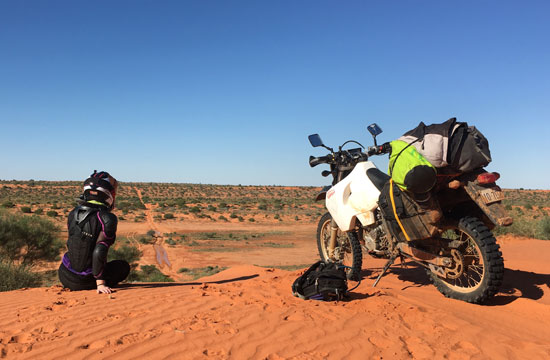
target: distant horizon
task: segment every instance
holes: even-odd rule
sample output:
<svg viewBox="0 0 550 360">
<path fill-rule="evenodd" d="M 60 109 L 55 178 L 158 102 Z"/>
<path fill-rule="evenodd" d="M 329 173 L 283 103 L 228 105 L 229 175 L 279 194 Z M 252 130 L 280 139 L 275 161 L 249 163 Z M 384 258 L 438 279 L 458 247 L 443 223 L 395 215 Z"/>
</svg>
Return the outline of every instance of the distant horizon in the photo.
<svg viewBox="0 0 550 360">
<path fill-rule="evenodd" d="M 242 183 L 236 184 L 228 184 L 206 183 L 182 182 L 169 182 L 147 181 L 119 181 L 120 184 L 162 184 L 185 185 L 195 185 L 218 186 L 231 186 L 254 187 L 322 187 L 331 184 L 311 185 L 292 185 L 270 184 L 246 184 Z M 8 180 L 4 179 L 0 179 L 0 182 L 28 182 L 32 181 L 39 182 L 82 182 L 85 180 L 54 180 L 32 179 L 25 180 L 19 179 L 14 179 Z M 515 190 L 538 191 L 550 191 L 550 189 L 532 188 L 510 188 L 500 186 L 504 190 Z"/>
</svg>

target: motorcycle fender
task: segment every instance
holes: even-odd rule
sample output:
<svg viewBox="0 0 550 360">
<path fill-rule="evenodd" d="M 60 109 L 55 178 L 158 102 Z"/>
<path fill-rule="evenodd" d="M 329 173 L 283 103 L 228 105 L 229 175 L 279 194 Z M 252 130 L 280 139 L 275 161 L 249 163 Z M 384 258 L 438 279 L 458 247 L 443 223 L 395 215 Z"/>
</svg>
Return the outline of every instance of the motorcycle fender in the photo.
<svg viewBox="0 0 550 360">
<path fill-rule="evenodd" d="M 373 162 L 368 161 L 358 163 L 350 174 L 335 185 L 326 193 L 326 207 L 337 224 L 342 231 L 349 231 L 354 228 L 356 220 L 359 220 L 364 227 L 375 222 L 373 211 L 378 207 L 377 203 L 380 192 L 370 180 L 365 172 L 370 168 L 376 167 Z"/>
<path fill-rule="evenodd" d="M 330 185 L 322 188 L 322 189 L 318 194 L 315 199 L 315 201 L 323 200 L 326 199 L 326 195 L 329 190 L 331 187 Z"/>
<path fill-rule="evenodd" d="M 486 197 L 482 196 L 483 192 L 491 190 L 496 193 L 501 193 L 502 190 L 497 186 L 485 187 L 478 185 L 473 182 L 469 182 L 464 187 L 465 190 L 475 203 L 479 206 L 490 221 L 499 226 L 508 226 L 513 223 L 513 219 L 508 214 L 500 200 L 492 202 L 486 200 Z"/>
</svg>

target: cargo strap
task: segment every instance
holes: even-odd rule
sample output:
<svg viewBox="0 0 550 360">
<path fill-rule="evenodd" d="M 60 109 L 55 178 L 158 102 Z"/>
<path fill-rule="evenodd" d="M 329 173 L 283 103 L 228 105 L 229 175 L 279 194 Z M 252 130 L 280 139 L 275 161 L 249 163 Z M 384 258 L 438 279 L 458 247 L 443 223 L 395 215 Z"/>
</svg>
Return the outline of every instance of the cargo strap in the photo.
<svg viewBox="0 0 550 360">
<path fill-rule="evenodd" d="M 410 242 L 410 238 L 406 232 L 397 214 L 396 209 L 394 198 L 393 185 L 393 179 L 390 179 L 390 195 L 392 206 L 393 212 L 399 226 L 405 236 L 406 240 Z"/>
</svg>

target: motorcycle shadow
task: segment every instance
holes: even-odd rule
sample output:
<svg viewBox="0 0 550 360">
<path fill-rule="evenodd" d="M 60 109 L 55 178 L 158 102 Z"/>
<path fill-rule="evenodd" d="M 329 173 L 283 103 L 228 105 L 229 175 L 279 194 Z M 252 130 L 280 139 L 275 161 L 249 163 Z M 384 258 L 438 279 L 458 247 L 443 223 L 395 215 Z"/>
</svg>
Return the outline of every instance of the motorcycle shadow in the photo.
<svg viewBox="0 0 550 360">
<path fill-rule="evenodd" d="M 545 294 L 544 286 L 546 287 L 547 297 L 550 297 L 550 274 L 542 274 L 519 270 L 505 269 L 504 268 L 503 282 L 499 291 L 495 296 L 484 303 L 484 305 L 493 306 L 500 306 L 509 304 L 520 298 L 524 298 L 534 300 L 540 300 Z M 412 283 L 405 286 L 400 290 L 405 290 L 411 287 L 420 287 L 432 284 L 431 280 L 423 267 L 411 262 L 406 262 L 404 269 L 398 265 L 392 266 L 387 273 L 397 275 L 398 279 L 405 282 Z M 369 279 L 375 280 L 382 270 L 377 268 L 361 272 L 363 281 Z"/>
<path fill-rule="evenodd" d="M 540 300 L 544 295 L 544 291 L 543 286 L 546 286 L 548 298 L 550 295 L 550 274 L 541 274 L 519 270 L 505 269 L 504 274 L 504 279 L 499 293 L 487 302 L 486 305 L 500 306 L 508 304 L 520 298 L 524 298 L 534 300 Z"/>
</svg>

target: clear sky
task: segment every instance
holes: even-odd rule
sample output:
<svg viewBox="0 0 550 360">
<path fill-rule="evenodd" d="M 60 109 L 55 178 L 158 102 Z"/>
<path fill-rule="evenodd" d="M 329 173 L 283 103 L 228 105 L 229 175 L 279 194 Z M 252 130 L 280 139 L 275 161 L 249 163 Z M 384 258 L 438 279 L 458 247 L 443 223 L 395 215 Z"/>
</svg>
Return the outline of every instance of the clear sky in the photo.
<svg viewBox="0 0 550 360">
<path fill-rule="evenodd" d="M 487 169 L 501 172 L 501 187 L 550 189 L 550 3 L 546 1 L 233 1 L 54 1 L 0 0 L 0 179 L 84 180 L 93 169 L 106 170 L 122 181 L 181 182 L 227 184 L 321 185 L 329 182 L 320 176 L 321 167 L 308 168 L 308 155 L 324 155 L 323 150 L 311 148 L 306 136 L 318 132 L 326 144 L 334 147 L 351 138 L 369 145 L 373 144 L 365 126 L 375 121 L 384 129 L 379 141 L 393 140 L 422 121 L 429 123 L 442 122 L 453 116 L 476 126 L 489 138 L 493 161 Z M 386 159 L 374 161 L 385 170 Z"/>
</svg>

